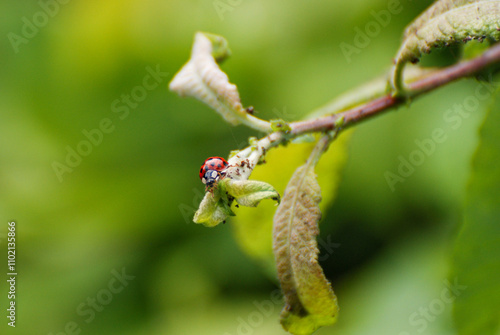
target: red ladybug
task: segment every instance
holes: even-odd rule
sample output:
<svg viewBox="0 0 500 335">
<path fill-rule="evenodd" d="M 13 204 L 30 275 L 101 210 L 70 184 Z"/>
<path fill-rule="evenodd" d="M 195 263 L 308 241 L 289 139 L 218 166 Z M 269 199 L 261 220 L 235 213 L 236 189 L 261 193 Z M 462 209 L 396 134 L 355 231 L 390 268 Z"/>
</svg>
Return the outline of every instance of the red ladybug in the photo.
<svg viewBox="0 0 500 335">
<path fill-rule="evenodd" d="M 224 174 L 220 172 L 228 166 L 228 162 L 224 158 L 220 157 L 210 157 L 205 160 L 204 164 L 201 166 L 199 176 L 203 183 L 208 187 L 212 187 L 214 183 L 220 179 Z"/>
</svg>

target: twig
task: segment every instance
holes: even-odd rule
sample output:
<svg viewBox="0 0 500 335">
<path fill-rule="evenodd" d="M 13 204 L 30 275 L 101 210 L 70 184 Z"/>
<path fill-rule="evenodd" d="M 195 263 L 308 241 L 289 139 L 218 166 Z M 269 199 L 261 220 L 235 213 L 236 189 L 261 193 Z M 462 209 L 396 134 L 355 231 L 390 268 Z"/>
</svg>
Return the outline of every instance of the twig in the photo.
<svg viewBox="0 0 500 335">
<path fill-rule="evenodd" d="M 230 164 L 239 161 L 252 157 L 252 163 L 243 176 L 248 178 L 257 162 L 266 151 L 281 144 L 287 140 L 306 133 L 345 129 L 367 119 L 380 114 L 416 98 L 426 93 L 459 79 L 473 76 L 493 64 L 500 62 L 500 44 L 497 44 L 476 58 L 453 65 L 447 68 L 430 72 L 423 71 L 421 75 L 411 80 L 406 86 L 406 96 L 396 96 L 390 93 L 380 96 L 375 96 L 366 102 L 341 112 L 320 117 L 289 123 L 291 130 L 286 133 L 279 131 L 271 133 L 261 139 L 254 145 L 242 150 L 235 156 L 230 159 Z M 345 103 L 334 103 L 319 110 L 330 110 L 334 107 L 342 107 Z M 352 101 L 351 93 L 345 101 Z M 370 98 L 371 90 L 364 98 Z M 377 83 L 374 92 L 380 89 Z"/>
<path fill-rule="evenodd" d="M 289 124 L 292 130 L 289 134 L 293 137 L 305 133 L 329 130 L 335 128 L 336 121 L 343 117 L 342 127 L 347 127 L 374 116 L 405 103 L 409 100 L 412 100 L 421 95 L 459 79 L 472 76 L 491 65 L 500 61 L 500 43 L 492 47 L 476 58 L 456 64 L 444 69 L 435 71 L 427 75 L 408 84 L 408 96 L 404 97 L 396 97 L 391 94 L 388 94 L 340 113 L 303 121 L 293 122 Z"/>
</svg>

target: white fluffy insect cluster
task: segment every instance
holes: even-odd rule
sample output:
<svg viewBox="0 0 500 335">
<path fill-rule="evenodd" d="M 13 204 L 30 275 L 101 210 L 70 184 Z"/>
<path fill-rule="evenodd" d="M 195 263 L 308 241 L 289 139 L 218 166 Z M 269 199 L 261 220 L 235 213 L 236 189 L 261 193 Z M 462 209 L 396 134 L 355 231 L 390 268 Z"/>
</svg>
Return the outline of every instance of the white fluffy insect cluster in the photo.
<svg viewBox="0 0 500 335">
<path fill-rule="evenodd" d="M 278 133 L 273 133 L 261 139 L 254 145 L 252 145 L 242 150 L 228 160 L 228 166 L 224 171 L 227 177 L 237 180 L 248 180 L 253 170 L 259 161 L 265 154 L 268 149 L 274 146 L 282 140 L 282 134 L 277 132 Z"/>
</svg>

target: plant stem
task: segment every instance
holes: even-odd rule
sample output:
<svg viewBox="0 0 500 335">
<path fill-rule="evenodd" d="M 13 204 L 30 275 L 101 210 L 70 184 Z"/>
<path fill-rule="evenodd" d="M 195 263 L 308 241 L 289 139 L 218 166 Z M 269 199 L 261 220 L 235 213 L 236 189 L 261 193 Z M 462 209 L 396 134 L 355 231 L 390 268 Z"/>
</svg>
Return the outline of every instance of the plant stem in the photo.
<svg viewBox="0 0 500 335">
<path fill-rule="evenodd" d="M 250 128 L 254 129 L 261 132 L 267 133 L 271 132 L 271 124 L 269 121 L 263 120 L 252 115 L 246 114 L 242 117 L 239 117 L 239 121 Z"/>
<path fill-rule="evenodd" d="M 405 103 L 421 95 L 459 79 L 472 76 L 491 65 L 500 61 L 500 43 L 492 47 L 479 56 L 470 60 L 456 64 L 444 69 L 435 71 L 420 78 L 407 85 L 407 96 L 394 96 L 390 93 L 367 102 L 340 113 L 303 121 L 293 122 L 289 124 L 292 129 L 289 135 L 293 137 L 304 133 L 330 130 L 335 127 L 335 123 L 339 118 L 344 117 L 343 127 L 347 127 L 374 116 Z"/>
<path fill-rule="evenodd" d="M 309 165 L 310 164 L 316 165 L 323 154 L 327 151 L 330 144 L 337 136 L 339 132 L 338 130 L 334 130 L 334 131 L 329 132 L 321 137 L 317 142 L 307 161 Z"/>
<path fill-rule="evenodd" d="M 314 116 L 321 112 L 335 113 L 326 116 L 289 123 L 291 131 L 286 133 L 280 131 L 271 133 L 260 139 L 255 147 L 250 146 L 242 150 L 228 161 L 231 166 L 239 167 L 238 161 L 249 159 L 250 165 L 247 170 L 240 170 L 240 178 L 247 179 L 260 158 L 266 151 L 300 135 L 313 132 L 323 132 L 331 130 L 335 130 L 335 136 L 342 130 L 407 102 L 426 93 L 459 79 L 470 77 L 477 74 L 489 66 L 500 61 L 500 43 L 489 49 L 481 55 L 473 59 L 440 70 L 430 71 L 422 70 L 406 85 L 405 96 L 396 96 L 390 93 L 386 94 L 381 94 L 382 87 L 380 82 L 375 82 L 365 87 L 361 98 L 366 102 L 354 107 L 351 107 L 358 97 L 353 93 L 348 93 L 339 100 L 335 100 L 313 113 Z M 322 143 L 327 140 L 328 134 L 319 141 Z M 351 108 L 336 114 L 335 112 L 344 108 Z M 329 146 L 325 145 L 325 149 Z"/>
</svg>

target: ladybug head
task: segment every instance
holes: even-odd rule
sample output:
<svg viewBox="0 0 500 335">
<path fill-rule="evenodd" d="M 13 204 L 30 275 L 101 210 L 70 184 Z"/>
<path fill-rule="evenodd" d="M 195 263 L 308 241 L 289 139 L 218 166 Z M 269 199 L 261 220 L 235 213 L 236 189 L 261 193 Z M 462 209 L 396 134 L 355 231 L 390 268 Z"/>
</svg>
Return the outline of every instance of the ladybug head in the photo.
<svg viewBox="0 0 500 335">
<path fill-rule="evenodd" d="M 212 187 L 214 183 L 218 181 L 221 175 L 221 173 L 215 170 L 207 170 L 204 175 L 202 179 L 202 182 L 208 187 Z"/>
</svg>

